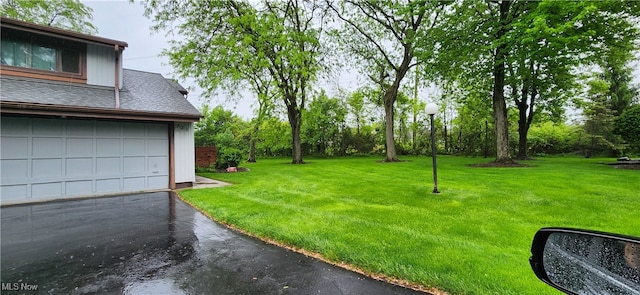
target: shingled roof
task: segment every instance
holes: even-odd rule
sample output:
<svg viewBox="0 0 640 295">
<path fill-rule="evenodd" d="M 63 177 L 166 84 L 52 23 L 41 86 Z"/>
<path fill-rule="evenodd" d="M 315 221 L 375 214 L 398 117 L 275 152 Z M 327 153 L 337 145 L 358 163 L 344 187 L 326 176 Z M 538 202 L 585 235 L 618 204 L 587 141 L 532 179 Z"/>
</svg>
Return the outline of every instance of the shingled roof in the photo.
<svg viewBox="0 0 640 295">
<path fill-rule="evenodd" d="M 177 83 L 169 80 L 159 74 L 127 69 L 123 69 L 123 86 L 119 93 L 120 101 L 120 108 L 115 108 L 114 87 L 108 87 L 6 76 L 0 77 L 0 101 L 3 113 L 31 113 L 28 111 L 49 112 L 55 111 L 59 115 L 65 112 L 70 112 L 70 116 L 109 118 L 118 118 L 131 117 L 131 119 L 146 119 L 181 121 L 197 121 L 201 116 L 200 112 L 182 95 L 187 91 Z"/>
</svg>

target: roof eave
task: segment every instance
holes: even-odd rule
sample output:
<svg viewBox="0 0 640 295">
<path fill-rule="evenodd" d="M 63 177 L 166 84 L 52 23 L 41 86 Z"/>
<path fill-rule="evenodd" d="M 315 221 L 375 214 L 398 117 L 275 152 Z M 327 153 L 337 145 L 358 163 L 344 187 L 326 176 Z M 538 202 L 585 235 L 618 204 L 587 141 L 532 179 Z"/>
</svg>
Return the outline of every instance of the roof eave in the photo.
<svg viewBox="0 0 640 295">
<path fill-rule="evenodd" d="M 18 102 L 0 101 L 0 113 L 5 114 L 34 115 L 82 118 L 107 119 L 122 120 L 150 121 L 173 122 L 197 122 L 204 116 L 200 115 L 175 113 L 150 112 L 121 109 L 111 109 L 97 108 L 77 107 L 57 105 L 39 104 Z"/>
<path fill-rule="evenodd" d="M 14 19 L 2 17 L 0 23 L 4 27 L 11 28 L 23 31 L 28 31 L 34 33 L 42 34 L 75 41 L 105 46 L 112 46 L 117 45 L 123 49 L 129 45 L 126 42 L 85 34 L 75 32 L 68 30 L 26 22 Z"/>
</svg>

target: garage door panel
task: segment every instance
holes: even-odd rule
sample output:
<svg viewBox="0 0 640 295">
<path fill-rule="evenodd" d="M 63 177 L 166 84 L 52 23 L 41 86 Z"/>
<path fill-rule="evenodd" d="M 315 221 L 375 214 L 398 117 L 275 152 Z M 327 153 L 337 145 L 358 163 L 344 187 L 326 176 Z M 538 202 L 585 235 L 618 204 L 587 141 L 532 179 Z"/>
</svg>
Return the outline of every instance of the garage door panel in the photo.
<svg viewBox="0 0 640 295">
<path fill-rule="evenodd" d="M 145 155 L 146 149 L 146 143 L 145 139 L 124 139 L 123 142 L 123 155 L 126 156 L 132 156 Z"/>
<path fill-rule="evenodd" d="M 32 199 L 42 199 L 62 196 L 62 186 L 61 182 L 52 182 L 50 183 L 35 183 L 31 185 L 31 193 Z"/>
<path fill-rule="evenodd" d="M 26 135 L 30 133 L 30 119 L 26 118 L 18 117 L 0 117 L 1 126 L 0 126 L 2 135 L 18 135 L 22 136 Z"/>
<path fill-rule="evenodd" d="M 66 166 L 65 164 L 66 171 L 65 176 L 73 178 L 74 177 L 86 177 L 90 176 L 94 174 L 93 164 L 94 162 L 93 158 L 74 158 L 70 159 L 66 159 Z"/>
<path fill-rule="evenodd" d="M 124 159 L 123 168 L 123 173 L 126 175 L 132 175 L 136 176 L 140 175 L 144 176 L 146 171 L 145 166 L 145 161 L 146 157 L 142 156 L 138 157 L 125 157 Z"/>
<path fill-rule="evenodd" d="M 66 157 L 85 157 L 94 155 L 94 150 L 93 146 L 94 140 L 91 138 L 66 138 Z"/>
<path fill-rule="evenodd" d="M 34 179 L 51 178 L 60 178 L 62 175 L 62 159 L 58 158 L 59 159 L 32 159 L 32 176 Z"/>
<path fill-rule="evenodd" d="M 0 127 L 2 132 L 1 144 L 0 175 L 1 203 L 48 199 L 169 188 L 169 141 L 168 124 L 106 121 L 75 119 L 62 119 L 32 118 L 3 116 Z"/>
<path fill-rule="evenodd" d="M 58 119 L 53 119 L 37 118 L 32 120 L 32 131 L 33 135 L 63 136 L 63 121 Z"/>
<path fill-rule="evenodd" d="M 168 175 L 168 159 L 165 157 L 148 157 L 148 172 L 152 175 Z"/>
<path fill-rule="evenodd" d="M 62 157 L 63 155 L 62 151 L 63 147 L 62 142 L 63 142 L 62 138 L 58 137 L 35 137 L 31 140 L 33 141 L 32 146 L 32 157 Z"/>
<path fill-rule="evenodd" d="M 123 181 L 123 185 L 124 189 L 129 191 L 140 190 L 144 190 L 146 186 L 146 181 L 145 177 L 132 177 L 130 178 L 124 178 Z"/>
<path fill-rule="evenodd" d="M 87 137 L 94 137 L 94 121 L 82 120 L 68 120 L 66 126 L 66 136 Z"/>
<path fill-rule="evenodd" d="M 147 127 L 147 137 L 166 138 L 168 134 L 168 133 L 166 125 L 162 124 L 148 124 Z"/>
<path fill-rule="evenodd" d="M 97 121 L 96 124 L 96 136 L 101 137 L 120 137 L 121 135 L 121 127 L 122 123 L 115 122 Z"/>
<path fill-rule="evenodd" d="M 24 181 L 28 176 L 28 167 L 29 163 L 27 159 L 21 160 L 4 160 L 4 159 L 0 161 L 1 166 L 0 167 L 3 185 L 6 181 L 8 183 L 18 181 Z"/>
<path fill-rule="evenodd" d="M 132 123 L 123 123 L 123 136 L 126 137 L 133 137 L 142 138 L 146 136 L 146 129 L 144 125 Z"/>
<path fill-rule="evenodd" d="M 168 146 L 168 140 L 164 139 L 149 139 L 148 141 L 148 145 L 147 154 L 150 156 L 167 156 L 168 154 L 168 150 L 164 147 Z"/>
<path fill-rule="evenodd" d="M 96 180 L 96 192 L 100 193 L 104 193 L 115 192 L 121 191 L 120 184 L 120 178 L 116 178 L 112 179 L 100 179 Z"/>
<path fill-rule="evenodd" d="M 162 188 L 167 185 L 165 184 L 169 182 L 168 176 L 150 176 L 152 177 L 148 177 L 148 186 L 151 188 Z"/>
<path fill-rule="evenodd" d="M 29 142 L 27 137 L 16 137 L 2 136 L 0 144 L 1 152 L 1 159 L 19 159 L 28 157 L 28 150 L 29 152 L 28 146 Z"/>
<path fill-rule="evenodd" d="M 0 188 L 0 193 L 2 197 L 2 202 L 12 202 L 24 200 L 28 198 L 28 194 L 27 185 L 23 184 L 24 185 L 3 185 L 1 189 Z"/>
<path fill-rule="evenodd" d="M 96 141 L 97 149 L 96 156 L 119 156 L 121 153 L 121 139 L 117 138 L 98 138 Z"/>
<path fill-rule="evenodd" d="M 87 195 L 93 193 L 93 181 L 89 180 L 85 180 L 83 181 L 67 181 L 65 184 L 65 194 L 68 195 Z"/>
<path fill-rule="evenodd" d="M 100 177 L 103 176 L 117 176 L 121 175 L 121 166 L 120 168 L 121 160 L 119 157 L 113 157 L 109 158 L 97 158 L 96 171 L 96 175 Z"/>
</svg>

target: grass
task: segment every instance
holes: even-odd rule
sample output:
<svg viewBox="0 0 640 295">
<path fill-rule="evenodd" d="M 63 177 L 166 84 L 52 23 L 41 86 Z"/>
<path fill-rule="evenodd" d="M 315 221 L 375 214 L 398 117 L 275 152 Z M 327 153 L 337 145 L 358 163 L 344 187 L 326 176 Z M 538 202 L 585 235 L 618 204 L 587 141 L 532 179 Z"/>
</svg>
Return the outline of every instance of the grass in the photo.
<svg viewBox="0 0 640 295">
<path fill-rule="evenodd" d="M 233 186 L 219 188 L 180 191 L 182 197 L 220 221 L 233 225 L 255 235 L 320 254 L 326 259 L 349 264 L 370 273 L 377 273 L 455 294 L 559 294 L 535 277 L 528 264 L 530 244 L 534 234 L 540 227 L 557 226 L 583 228 L 640 236 L 640 171 L 613 168 L 598 163 L 606 159 L 562 158 L 545 158 L 525 162 L 532 167 L 516 168 L 475 168 L 468 164 L 487 162 L 486 158 L 438 157 L 438 175 L 440 194 L 432 194 L 431 157 L 403 157 L 401 163 L 382 163 L 376 158 L 309 159 L 307 165 L 289 165 L 287 159 L 270 159 L 244 165 L 252 170 L 247 173 L 219 174 L 204 174 L 204 176 L 231 182 Z"/>
</svg>

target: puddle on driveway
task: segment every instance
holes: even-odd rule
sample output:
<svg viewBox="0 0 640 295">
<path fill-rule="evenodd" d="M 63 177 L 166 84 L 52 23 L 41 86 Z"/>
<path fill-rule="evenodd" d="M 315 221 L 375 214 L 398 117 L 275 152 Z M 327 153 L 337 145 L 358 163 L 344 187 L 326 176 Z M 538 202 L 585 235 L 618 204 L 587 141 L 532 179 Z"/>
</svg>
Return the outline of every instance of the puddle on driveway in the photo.
<svg viewBox="0 0 640 295">
<path fill-rule="evenodd" d="M 158 192 L 115 197 L 5 207 L 1 209 L 1 270 L 2 294 L 93 294 L 97 293 L 142 294 L 417 294 L 417 292 L 377 281 L 234 232 L 213 222 L 168 192 Z"/>
</svg>

